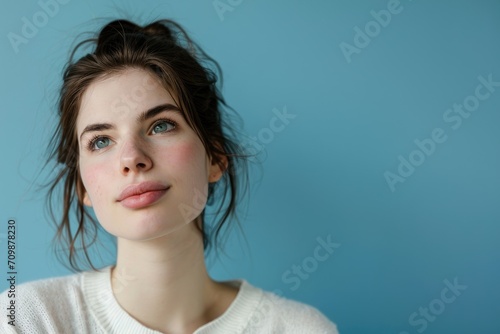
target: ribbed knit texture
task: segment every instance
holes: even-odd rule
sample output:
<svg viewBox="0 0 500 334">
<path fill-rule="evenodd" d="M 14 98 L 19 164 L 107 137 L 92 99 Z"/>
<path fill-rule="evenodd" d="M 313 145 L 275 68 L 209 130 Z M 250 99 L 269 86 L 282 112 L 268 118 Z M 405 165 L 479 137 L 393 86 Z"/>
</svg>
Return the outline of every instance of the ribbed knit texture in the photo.
<svg viewBox="0 0 500 334">
<path fill-rule="evenodd" d="M 21 284 L 16 288 L 16 327 L 9 325 L 6 310 L 10 302 L 5 290 L 0 296 L 0 307 L 3 311 L 1 325 L 2 333 L 24 333 L 28 334 L 45 333 L 64 334 L 68 333 L 137 334 L 161 334 L 161 332 L 145 327 L 122 309 L 114 297 L 111 286 L 110 273 L 111 267 L 107 267 L 98 272 L 86 272 L 62 277 L 47 279 Z M 255 287 L 244 280 L 234 280 L 229 283 L 240 288 L 236 298 L 223 315 L 199 328 L 192 334 L 206 334 L 295 333 L 299 334 L 314 333 L 334 334 L 338 333 L 335 325 L 313 307 L 283 298 Z"/>
</svg>

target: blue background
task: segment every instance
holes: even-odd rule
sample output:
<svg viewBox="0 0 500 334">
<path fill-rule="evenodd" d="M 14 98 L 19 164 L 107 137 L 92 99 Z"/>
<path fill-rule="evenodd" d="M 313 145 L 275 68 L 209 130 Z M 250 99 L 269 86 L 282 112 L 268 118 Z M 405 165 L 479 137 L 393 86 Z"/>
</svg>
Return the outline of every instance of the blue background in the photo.
<svg viewBox="0 0 500 334">
<path fill-rule="evenodd" d="M 232 256 L 210 267 L 211 274 L 218 279 L 243 277 L 256 285 L 317 307 L 337 324 L 341 333 L 500 333 L 500 177 L 500 87 L 496 87 L 456 130 L 443 118 L 448 109 L 474 95 L 480 76 L 500 82 L 500 3 L 496 1 L 403 1 L 384 28 L 374 22 L 372 11 L 388 10 L 388 1 L 293 1 L 233 0 L 232 10 L 218 14 L 211 1 L 70 1 L 59 6 L 59 11 L 15 52 L 8 36 L 11 32 L 22 36 L 23 16 L 33 23 L 33 16 L 44 9 L 35 1 L 3 2 L 0 18 L 2 120 L 0 124 L 2 161 L 0 179 L 2 269 L 5 274 L 7 219 L 14 218 L 17 223 L 17 265 L 19 282 L 70 273 L 56 261 L 49 247 L 53 232 L 44 212 L 44 194 L 34 191 L 32 185 L 43 180 L 46 173 L 39 175 L 55 114 L 54 108 L 62 70 L 71 45 L 80 32 L 95 30 L 108 20 L 124 16 L 144 23 L 154 18 L 169 17 L 181 23 L 211 56 L 220 62 L 225 74 L 224 93 L 228 103 L 242 115 L 248 135 L 257 137 L 269 128 L 274 108 L 296 116 L 281 131 L 273 133 L 273 140 L 266 140 L 262 174 L 254 169 L 254 185 L 243 225 L 246 239 L 233 232 L 226 250 Z M 426 159 L 392 191 L 383 173 L 398 173 L 399 156 L 407 159 Z M 428 139 L 434 129 L 441 128 L 447 139 L 427 155 L 418 155 L 415 140 Z M 346 43 L 355 47 L 355 27 L 371 29 L 368 42 L 347 58 L 340 47 Z M 325 261 L 312 260 L 319 238 L 340 244 Z M 466 287 L 450 304 L 440 302 L 442 289 L 455 280 Z M 438 313 L 431 321 L 418 314 L 414 324 L 409 319 L 413 313 L 430 306 Z M 290 273 L 293 265 L 304 265 L 310 270 L 306 279 Z M 2 279 L 0 288 L 6 288 L 6 281 Z"/>
</svg>

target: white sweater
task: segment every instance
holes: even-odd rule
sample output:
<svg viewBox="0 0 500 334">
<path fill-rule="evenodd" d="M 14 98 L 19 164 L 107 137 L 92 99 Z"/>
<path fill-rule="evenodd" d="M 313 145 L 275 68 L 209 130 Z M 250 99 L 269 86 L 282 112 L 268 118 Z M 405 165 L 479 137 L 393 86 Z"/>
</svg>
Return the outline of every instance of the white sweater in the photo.
<svg viewBox="0 0 500 334">
<path fill-rule="evenodd" d="M 66 276 L 35 281 L 16 286 L 15 298 L 9 298 L 7 289 L 0 295 L 1 325 L 2 333 L 22 333 L 75 334 L 79 333 L 158 334 L 161 333 L 146 327 L 129 315 L 117 302 L 112 292 L 109 266 L 98 272 L 89 271 Z M 215 333 L 219 334 L 254 333 L 264 334 L 269 333 L 293 333 L 302 334 L 311 333 L 338 334 L 336 326 L 316 309 L 310 306 L 283 298 L 255 287 L 244 280 L 233 280 L 232 284 L 240 288 L 236 298 L 223 315 L 197 329 L 193 334 L 204 334 Z M 8 310 L 11 300 L 15 300 L 15 327 L 9 324 Z"/>
</svg>

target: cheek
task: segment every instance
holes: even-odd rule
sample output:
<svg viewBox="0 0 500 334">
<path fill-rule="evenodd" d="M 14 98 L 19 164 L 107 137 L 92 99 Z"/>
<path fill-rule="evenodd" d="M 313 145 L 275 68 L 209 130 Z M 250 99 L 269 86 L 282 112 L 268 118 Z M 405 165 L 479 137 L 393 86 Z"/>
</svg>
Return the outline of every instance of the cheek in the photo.
<svg viewBox="0 0 500 334">
<path fill-rule="evenodd" d="M 207 160 L 204 148 L 201 142 L 197 143 L 189 142 L 175 145 L 175 149 L 166 150 L 167 153 L 161 158 L 169 162 L 164 165 L 168 170 L 173 183 L 176 187 L 178 196 L 177 200 L 180 201 L 179 208 L 188 206 L 191 213 L 197 213 L 193 216 L 183 217 L 189 221 L 193 220 L 206 205 L 208 190 L 208 179 Z"/>
<path fill-rule="evenodd" d="M 193 177 L 206 177 L 207 173 L 206 158 L 205 152 L 202 144 L 190 142 L 188 143 L 179 143 L 173 147 L 163 151 L 161 154 L 161 160 L 169 162 L 169 169 L 176 171 L 176 174 L 181 175 L 188 173 Z"/>
<path fill-rule="evenodd" d="M 104 173 L 106 170 L 104 166 L 98 165 L 86 165 L 80 169 L 80 174 L 86 191 L 91 199 L 96 199 L 100 197 L 102 193 L 102 186 L 105 179 L 109 180 L 109 176 Z"/>
</svg>

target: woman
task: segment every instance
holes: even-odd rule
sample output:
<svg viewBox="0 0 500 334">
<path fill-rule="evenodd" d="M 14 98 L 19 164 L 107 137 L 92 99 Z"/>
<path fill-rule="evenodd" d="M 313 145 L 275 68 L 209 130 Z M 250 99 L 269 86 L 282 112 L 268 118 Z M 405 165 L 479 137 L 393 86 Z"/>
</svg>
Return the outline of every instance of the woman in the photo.
<svg viewBox="0 0 500 334">
<path fill-rule="evenodd" d="M 64 182 L 64 210 L 58 225 L 57 237 L 68 244 L 70 264 L 79 274 L 21 284 L 16 292 L 16 316 L 14 321 L 2 321 L 3 330 L 9 333 L 316 333 L 337 333 L 336 326 L 314 308 L 263 291 L 242 280 L 216 282 L 208 276 L 203 254 L 216 240 L 227 219 L 235 214 L 237 195 L 241 187 L 236 175 L 245 174 L 245 156 L 229 134 L 221 108 L 225 103 L 216 87 L 217 76 L 210 66 L 219 66 L 197 46 L 174 21 L 161 20 L 142 27 L 123 19 L 106 24 L 95 41 L 95 50 L 74 62 L 70 60 L 64 74 L 59 105 L 60 122 L 53 139 L 54 149 L 53 155 L 64 167 L 57 176 L 50 191 L 51 196 L 59 183 Z M 87 254 L 85 237 L 96 224 L 87 208 L 92 208 L 100 225 L 117 239 L 117 263 L 100 270 L 94 268 Z M 205 222 L 205 206 L 220 201 L 221 220 L 210 229 Z M 76 245 L 81 244 L 87 261 L 94 270 L 82 271 L 77 268 Z M 75 206 L 78 226 L 75 234 L 70 223 L 71 209 Z M 2 309 L 12 301 L 5 291 L 1 297 Z"/>
</svg>

